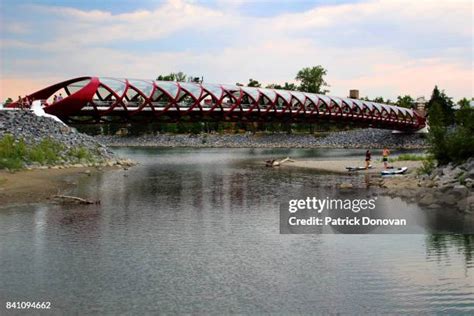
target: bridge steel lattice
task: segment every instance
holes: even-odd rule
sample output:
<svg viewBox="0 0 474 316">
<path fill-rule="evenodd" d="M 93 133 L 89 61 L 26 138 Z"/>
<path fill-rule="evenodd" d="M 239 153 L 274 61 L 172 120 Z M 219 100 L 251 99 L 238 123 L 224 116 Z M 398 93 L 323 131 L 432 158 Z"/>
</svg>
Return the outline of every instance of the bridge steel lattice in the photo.
<svg viewBox="0 0 474 316">
<path fill-rule="evenodd" d="M 302 92 L 221 84 L 178 82 L 92 77 L 79 77 L 52 85 L 25 97 L 30 104 L 32 100 L 42 100 L 45 112 L 70 122 L 88 122 L 97 123 L 106 121 L 113 117 L 119 117 L 126 120 L 146 119 L 173 122 L 184 118 L 190 121 L 206 120 L 221 121 L 277 122 L 295 122 L 314 123 L 322 121 L 334 121 L 351 122 L 361 126 L 410 131 L 421 129 L 426 125 L 425 118 L 413 110 L 390 105 L 361 100 L 345 98 Z M 53 102 L 53 95 L 63 92 L 63 99 Z M 20 105 L 16 102 L 9 107 L 17 107 Z"/>
</svg>

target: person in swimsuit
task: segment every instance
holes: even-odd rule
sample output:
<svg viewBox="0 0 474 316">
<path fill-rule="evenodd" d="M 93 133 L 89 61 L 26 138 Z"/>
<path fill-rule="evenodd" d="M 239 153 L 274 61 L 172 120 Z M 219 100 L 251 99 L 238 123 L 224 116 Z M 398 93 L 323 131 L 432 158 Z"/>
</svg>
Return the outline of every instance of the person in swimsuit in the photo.
<svg viewBox="0 0 474 316">
<path fill-rule="evenodd" d="M 388 148 L 384 147 L 382 154 L 383 158 L 384 168 L 387 169 L 388 167 L 388 157 L 390 154 L 390 150 L 389 152 Z"/>
<path fill-rule="evenodd" d="M 370 150 L 367 150 L 365 156 L 365 164 L 366 162 L 365 168 L 368 169 L 370 165 L 371 159 L 371 154 Z"/>
</svg>

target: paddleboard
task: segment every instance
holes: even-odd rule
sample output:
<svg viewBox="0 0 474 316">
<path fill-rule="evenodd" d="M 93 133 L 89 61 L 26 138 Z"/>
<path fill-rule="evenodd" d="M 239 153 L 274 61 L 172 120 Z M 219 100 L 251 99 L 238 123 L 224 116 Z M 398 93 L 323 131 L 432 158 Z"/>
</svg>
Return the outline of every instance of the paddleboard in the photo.
<svg viewBox="0 0 474 316">
<path fill-rule="evenodd" d="M 362 166 L 348 166 L 345 168 L 349 171 L 353 171 L 366 170 L 366 168 Z M 371 169 L 372 167 L 370 164 L 368 168 Z"/>
<path fill-rule="evenodd" d="M 404 174 L 408 169 L 408 167 L 400 167 L 402 168 L 397 168 L 385 170 L 381 171 L 381 174 L 384 175 L 391 175 Z"/>
</svg>

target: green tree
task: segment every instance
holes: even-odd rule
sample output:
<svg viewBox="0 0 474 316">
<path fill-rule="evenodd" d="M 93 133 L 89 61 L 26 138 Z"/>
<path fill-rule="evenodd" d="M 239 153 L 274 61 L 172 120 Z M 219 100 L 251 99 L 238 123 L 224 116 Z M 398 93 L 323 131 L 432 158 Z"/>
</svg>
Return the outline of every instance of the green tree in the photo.
<svg viewBox="0 0 474 316">
<path fill-rule="evenodd" d="M 175 81 L 175 78 L 173 73 L 168 74 L 170 75 L 159 75 L 156 80 L 161 81 Z"/>
<path fill-rule="evenodd" d="M 429 135 L 429 139 L 431 146 L 430 150 L 441 165 L 451 162 L 459 163 L 469 158 L 474 156 L 474 109 L 462 102 L 462 107 L 454 115 L 451 98 L 447 96 L 436 87 L 434 88 L 432 97 L 429 103 L 428 114 L 430 128 Z"/>
<path fill-rule="evenodd" d="M 174 74 L 175 76 L 175 81 L 179 82 L 183 82 L 186 81 L 187 76 L 182 72 L 181 71 Z"/>
<path fill-rule="evenodd" d="M 384 97 L 377 97 L 371 101 L 374 101 L 372 102 L 381 103 L 385 103 L 384 99 L 382 98 Z"/>
<path fill-rule="evenodd" d="M 282 89 L 282 86 L 278 84 L 269 84 L 265 86 L 265 88 L 270 89 Z"/>
<path fill-rule="evenodd" d="M 286 83 L 284 85 L 276 84 L 270 84 L 265 87 L 267 88 L 274 89 L 285 90 L 296 91 L 298 87 L 293 83 L 284 82 Z"/>
<path fill-rule="evenodd" d="M 466 98 L 462 98 L 464 99 L 459 100 L 457 104 L 459 105 L 460 109 L 466 108 L 470 107 L 470 101 Z"/>
<path fill-rule="evenodd" d="M 470 107 L 464 107 L 455 112 L 455 122 L 454 128 L 451 128 L 447 136 L 447 144 L 449 159 L 457 163 L 464 161 L 471 157 L 474 157 L 474 109 Z"/>
<path fill-rule="evenodd" d="M 7 105 L 13 102 L 12 98 L 9 97 L 5 100 L 4 105 Z"/>
<path fill-rule="evenodd" d="M 327 73 L 327 70 L 322 67 L 323 66 L 318 65 L 313 67 L 306 67 L 300 70 L 297 74 L 295 79 L 300 82 L 299 90 L 304 92 L 325 94 L 330 91 L 323 88 L 326 87 L 330 87 L 324 79 L 324 77 Z"/>
<path fill-rule="evenodd" d="M 182 82 L 186 81 L 187 76 L 182 72 L 181 71 L 176 73 L 171 73 L 168 75 L 159 75 L 156 80 L 161 81 L 173 81 Z"/>
<path fill-rule="evenodd" d="M 415 101 L 411 96 L 407 95 L 403 96 L 398 96 L 397 99 L 396 105 L 400 107 L 402 107 L 412 109 L 414 106 L 414 101 Z"/>
<path fill-rule="evenodd" d="M 249 79 L 249 83 L 246 85 L 249 87 L 261 87 L 261 82 L 260 84 L 257 80 L 251 79 Z"/>
<path fill-rule="evenodd" d="M 454 123 L 454 117 L 453 102 L 451 98 L 446 95 L 444 91 L 440 91 L 437 86 L 435 86 L 431 98 L 427 104 L 427 108 L 428 116 L 432 115 L 431 114 L 431 109 L 434 104 L 438 104 L 442 113 L 443 119 L 448 126 Z"/>
<path fill-rule="evenodd" d="M 284 82 L 286 83 L 283 86 L 283 90 L 287 90 L 294 91 L 298 90 L 298 87 L 293 83 Z"/>
<path fill-rule="evenodd" d="M 430 128 L 429 132 L 428 139 L 431 145 L 430 150 L 437 160 L 439 164 L 445 164 L 450 161 L 447 149 L 446 135 L 447 133 L 447 126 L 443 111 L 441 105 L 436 101 L 431 104 L 430 111 L 430 115 L 429 122 Z"/>
</svg>

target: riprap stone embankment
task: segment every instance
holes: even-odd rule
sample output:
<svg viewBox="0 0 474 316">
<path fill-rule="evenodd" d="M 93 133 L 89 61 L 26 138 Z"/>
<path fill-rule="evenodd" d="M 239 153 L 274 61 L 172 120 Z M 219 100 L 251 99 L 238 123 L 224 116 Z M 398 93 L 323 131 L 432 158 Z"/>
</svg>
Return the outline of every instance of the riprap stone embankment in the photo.
<svg viewBox="0 0 474 316">
<path fill-rule="evenodd" d="M 62 167 L 99 165 L 132 164 L 132 162 L 118 157 L 109 149 L 94 138 L 85 134 L 79 133 L 73 129 L 58 122 L 51 118 L 38 116 L 29 111 L 23 110 L 0 110 L 0 139 L 3 139 L 6 135 L 10 135 L 17 141 L 23 140 L 27 146 L 31 147 L 39 144 L 46 139 L 50 140 L 59 145 L 60 150 L 56 165 Z M 71 151 L 79 148 L 86 152 L 88 157 L 87 161 L 78 157 L 70 156 Z M 34 163 L 25 167 L 43 167 L 38 163 Z"/>
<path fill-rule="evenodd" d="M 421 134 L 393 134 L 391 130 L 373 129 L 368 128 L 347 131 L 324 133 L 315 135 L 301 134 L 274 133 L 270 134 L 265 133 L 227 134 L 203 134 L 193 135 L 171 134 L 141 135 L 143 136 L 106 136 L 102 135 L 94 137 L 99 141 L 110 146 L 138 146 L 161 147 L 194 147 L 257 148 L 373 148 L 382 148 L 386 146 L 390 148 L 418 149 L 427 147 L 426 138 Z"/>
<path fill-rule="evenodd" d="M 402 177 L 398 177 L 384 178 L 377 180 L 379 185 L 386 190 L 383 192 L 392 196 L 397 196 L 410 201 L 416 202 L 422 206 L 435 209 L 439 208 L 452 209 L 456 209 L 465 213 L 474 213 L 474 158 L 470 158 L 464 163 L 456 166 L 452 164 L 436 168 L 430 175 L 420 175 L 412 174 Z"/>
</svg>

